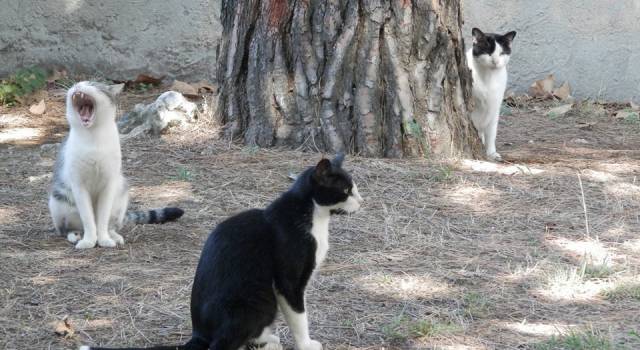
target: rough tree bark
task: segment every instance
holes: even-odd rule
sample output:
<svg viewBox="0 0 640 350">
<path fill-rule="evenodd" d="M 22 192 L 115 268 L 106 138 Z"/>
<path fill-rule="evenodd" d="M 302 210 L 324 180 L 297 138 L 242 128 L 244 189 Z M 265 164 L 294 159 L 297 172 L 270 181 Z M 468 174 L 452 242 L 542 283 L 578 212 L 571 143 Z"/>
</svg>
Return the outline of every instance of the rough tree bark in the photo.
<svg viewBox="0 0 640 350">
<path fill-rule="evenodd" d="M 217 78 L 221 84 L 218 112 L 228 136 L 242 139 L 246 144 L 261 146 L 287 145 L 331 152 L 346 151 L 367 156 L 383 156 L 387 157 L 480 155 L 481 148 L 477 135 L 467 116 L 469 106 L 471 77 L 466 64 L 461 31 L 462 17 L 460 0 L 223 0 L 221 16 L 223 33 L 218 55 Z"/>
</svg>

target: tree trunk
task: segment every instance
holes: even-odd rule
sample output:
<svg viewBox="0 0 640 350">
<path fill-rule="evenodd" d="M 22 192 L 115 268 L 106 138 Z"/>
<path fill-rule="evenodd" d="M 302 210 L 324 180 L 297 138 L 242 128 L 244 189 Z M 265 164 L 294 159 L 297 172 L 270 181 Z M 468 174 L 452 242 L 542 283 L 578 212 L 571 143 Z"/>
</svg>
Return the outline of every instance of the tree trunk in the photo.
<svg viewBox="0 0 640 350">
<path fill-rule="evenodd" d="M 470 98 L 471 76 L 466 64 L 461 31 L 462 19 L 460 0 L 222 0 L 221 18 L 223 29 L 217 68 L 218 80 L 221 84 L 218 111 L 227 136 L 242 139 L 246 144 L 264 147 L 285 145 L 329 152 L 344 151 L 369 156 L 401 157 L 406 156 L 435 156 L 479 155 L 481 149 L 476 132 L 467 116 Z"/>
</svg>

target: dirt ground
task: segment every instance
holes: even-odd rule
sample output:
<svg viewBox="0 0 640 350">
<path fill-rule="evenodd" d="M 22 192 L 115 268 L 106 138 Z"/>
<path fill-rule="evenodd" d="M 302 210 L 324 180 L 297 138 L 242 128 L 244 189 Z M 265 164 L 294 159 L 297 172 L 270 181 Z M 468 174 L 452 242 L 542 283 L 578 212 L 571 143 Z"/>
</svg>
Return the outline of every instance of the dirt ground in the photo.
<svg viewBox="0 0 640 350">
<path fill-rule="evenodd" d="M 330 349 L 640 349 L 640 183 L 640 122 L 612 117 L 611 106 L 584 101 L 563 117 L 547 116 L 548 103 L 530 103 L 506 109 L 500 125 L 498 148 L 507 162 L 501 164 L 464 160 L 437 162 L 416 159 L 404 160 L 348 158 L 346 162 L 366 200 L 362 211 L 349 217 L 336 217 L 332 224 L 328 258 L 308 289 L 311 335 Z M 203 122 L 155 139 L 135 139 L 123 144 L 124 171 L 131 184 L 132 208 L 146 208 L 174 205 L 184 208 L 186 215 L 177 223 L 128 227 L 121 231 L 127 243 L 119 248 L 78 251 L 62 237 L 53 234 L 46 203 L 54 153 L 40 144 L 58 142 L 66 131 L 61 91 L 49 91 L 45 116 L 32 116 L 25 107 L 0 108 L 0 349 L 73 349 L 83 343 L 117 346 L 183 343 L 190 337 L 189 297 L 193 275 L 204 239 L 218 221 L 243 209 L 264 206 L 291 184 L 286 176 L 318 161 L 320 154 L 275 150 L 258 150 L 217 141 Z M 123 111 L 135 102 L 152 100 L 158 92 L 127 93 Z M 288 327 L 280 320 L 276 330 L 288 349 L 293 347 Z M 69 323 L 66 336 L 54 333 L 65 317 Z"/>
</svg>

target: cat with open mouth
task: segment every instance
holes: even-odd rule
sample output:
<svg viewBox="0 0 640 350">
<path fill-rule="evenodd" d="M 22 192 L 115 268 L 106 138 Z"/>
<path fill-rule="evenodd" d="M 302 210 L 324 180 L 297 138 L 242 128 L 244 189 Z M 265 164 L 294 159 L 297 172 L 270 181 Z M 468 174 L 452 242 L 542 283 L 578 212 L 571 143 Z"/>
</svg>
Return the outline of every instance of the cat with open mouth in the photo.
<svg viewBox="0 0 640 350">
<path fill-rule="evenodd" d="M 127 211 L 128 203 L 128 185 L 122 173 L 120 140 L 116 122 L 116 98 L 123 85 L 113 86 L 95 82 L 79 82 L 69 89 L 66 103 L 67 107 L 66 116 L 70 127 L 70 131 L 59 152 L 54 172 L 54 177 L 49 198 L 49 208 L 56 231 L 63 235 L 79 249 L 92 248 L 97 244 L 103 247 L 114 247 L 118 244 L 124 244 L 124 238 L 117 232 L 126 222 L 139 223 L 161 223 L 179 218 L 184 212 L 178 208 L 166 208 L 139 212 Z"/>
</svg>

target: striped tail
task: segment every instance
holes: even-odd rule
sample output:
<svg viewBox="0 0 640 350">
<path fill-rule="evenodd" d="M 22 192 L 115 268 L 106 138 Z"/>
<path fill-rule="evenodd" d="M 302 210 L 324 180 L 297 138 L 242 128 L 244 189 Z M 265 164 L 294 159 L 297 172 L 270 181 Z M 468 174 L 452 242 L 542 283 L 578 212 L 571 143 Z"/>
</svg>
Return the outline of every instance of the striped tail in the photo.
<svg viewBox="0 0 640 350">
<path fill-rule="evenodd" d="M 209 348 L 209 345 L 207 341 L 196 337 L 197 338 L 193 338 L 184 345 L 160 346 L 156 346 L 145 348 L 110 348 L 100 347 L 80 346 L 78 350 L 205 350 Z"/>
<path fill-rule="evenodd" d="M 78 349 L 81 350 L 181 350 L 188 349 L 183 345 L 177 345 L 173 346 L 158 346 L 146 348 L 110 348 L 96 347 L 82 346 Z"/>
<path fill-rule="evenodd" d="M 128 211 L 126 215 L 126 222 L 130 223 L 139 224 L 160 224 L 171 221 L 174 221 L 181 217 L 184 213 L 182 209 L 175 207 L 167 207 L 160 209 L 154 209 L 146 211 Z"/>
</svg>

